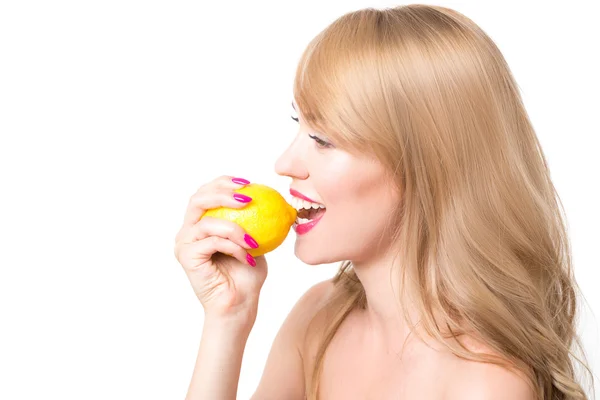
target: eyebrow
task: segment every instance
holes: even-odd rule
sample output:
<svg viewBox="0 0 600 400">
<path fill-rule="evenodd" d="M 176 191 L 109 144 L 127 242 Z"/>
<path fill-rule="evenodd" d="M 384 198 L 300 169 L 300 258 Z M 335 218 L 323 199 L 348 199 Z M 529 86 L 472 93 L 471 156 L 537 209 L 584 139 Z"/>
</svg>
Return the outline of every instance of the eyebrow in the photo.
<svg viewBox="0 0 600 400">
<path fill-rule="evenodd" d="M 292 103 L 291 103 L 294 110 L 296 110 L 294 103 L 293 101 Z"/>
</svg>

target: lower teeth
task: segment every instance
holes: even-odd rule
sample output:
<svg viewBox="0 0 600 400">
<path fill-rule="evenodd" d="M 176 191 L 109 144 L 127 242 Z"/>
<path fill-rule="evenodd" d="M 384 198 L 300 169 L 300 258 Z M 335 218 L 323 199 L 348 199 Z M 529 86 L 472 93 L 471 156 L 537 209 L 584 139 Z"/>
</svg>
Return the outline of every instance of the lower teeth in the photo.
<svg viewBox="0 0 600 400">
<path fill-rule="evenodd" d="M 308 222 L 312 220 L 305 218 L 299 218 L 299 216 L 296 220 L 296 223 L 299 224 L 303 224 Z"/>
<path fill-rule="evenodd" d="M 319 217 L 320 215 L 324 214 L 325 210 L 320 210 L 320 212 L 316 213 L 308 213 L 313 216 L 311 217 L 313 218 L 302 218 L 297 216 L 295 223 L 298 225 L 307 223 Z"/>
</svg>

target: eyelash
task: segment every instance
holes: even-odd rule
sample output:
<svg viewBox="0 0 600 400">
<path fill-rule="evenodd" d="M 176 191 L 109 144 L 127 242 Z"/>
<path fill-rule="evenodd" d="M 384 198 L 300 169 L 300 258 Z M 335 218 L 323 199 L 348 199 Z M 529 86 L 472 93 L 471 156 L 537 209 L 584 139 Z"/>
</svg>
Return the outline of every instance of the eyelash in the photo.
<svg viewBox="0 0 600 400">
<path fill-rule="evenodd" d="M 317 147 L 322 148 L 326 148 L 331 147 L 331 144 L 325 141 L 324 141 L 316 136 L 308 134 L 310 135 L 307 135 L 317 143 Z M 294 121 L 299 122 L 299 118 L 291 117 Z"/>
<path fill-rule="evenodd" d="M 317 147 L 322 148 L 326 148 L 330 147 L 330 144 L 315 136 L 309 134 L 308 136 L 312 139 L 317 143 Z"/>
</svg>

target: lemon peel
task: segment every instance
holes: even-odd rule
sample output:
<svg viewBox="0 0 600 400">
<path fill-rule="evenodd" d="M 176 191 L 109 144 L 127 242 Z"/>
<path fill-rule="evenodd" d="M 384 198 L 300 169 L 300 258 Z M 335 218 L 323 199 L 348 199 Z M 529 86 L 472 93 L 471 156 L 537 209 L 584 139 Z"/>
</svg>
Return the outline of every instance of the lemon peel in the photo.
<svg viewBox="0 0 600 400">
<path fill-rule="evenodd" d="M 223 219 L 236 223 L 259 244 L 259 248 L 246 250 L 254 257 L 269 253 L 281 245 L 287 236 L 297 216 L 297 210 L 288 203 L 279 192 L 268 186 L 255 183 L 251 183 L 233 191 L 253 198 L 244 208 L 238 208 L 221 207 L 209 210 L 203 215 Z"/>
</svg>

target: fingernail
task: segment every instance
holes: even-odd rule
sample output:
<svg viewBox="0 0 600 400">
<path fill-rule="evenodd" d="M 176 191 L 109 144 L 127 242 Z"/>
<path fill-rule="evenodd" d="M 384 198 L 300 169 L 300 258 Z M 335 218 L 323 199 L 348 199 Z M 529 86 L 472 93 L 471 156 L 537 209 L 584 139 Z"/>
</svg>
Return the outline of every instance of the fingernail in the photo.
<svg viewBox="0 0 600 400">
<path fill-rule="evenodd" d="M 253 267 L 257 266 L 256 265 L 256 262 L 254 258 L 249 254 L 247 254 L 247 257 L 246 257 L 249 264 Z"/>
<path fill-rule="evenodd" d="M 234 178 L 233 177 L 232 182 L 239 184 L 246 185 L 250 183 L 248 180 L 241 178 Z"/>
<path fill-rule="evenodd" d="M 247 203 L 251 201 L 252 199 L 252 198 L 242 194 L 236 193 L 233 195 L 234 199 L 235 199 L 240 202 Z"/>
<path fill-rule="evenodd" d="M 259 246 L 258 244 L 250 235 L 246 234 L 245 233 L 244 238 L 245 242 L 250 246 L 253 248 L 258 248 Z"/>
</svg>

